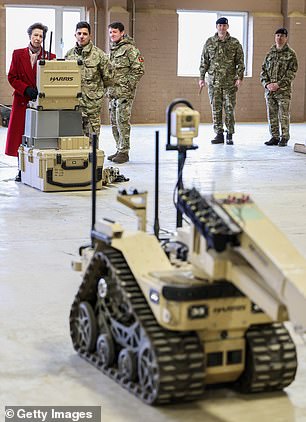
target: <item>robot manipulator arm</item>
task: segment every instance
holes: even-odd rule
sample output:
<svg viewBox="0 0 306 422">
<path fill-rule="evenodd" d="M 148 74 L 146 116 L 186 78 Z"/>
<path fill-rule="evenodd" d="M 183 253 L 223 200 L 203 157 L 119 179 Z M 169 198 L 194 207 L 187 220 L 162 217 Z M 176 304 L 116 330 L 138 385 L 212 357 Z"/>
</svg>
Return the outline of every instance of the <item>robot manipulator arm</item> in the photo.
<svg viewBox="0 0 306 422">
<path fill-rule="evenodd" d="M 178 192 L 178 201 L 177 205 L 181 212 L 190 218 L 190 219 L 197 229 L 206 239 L 207 249 L 213 249 L 217 252 L 224 252 L 228 245 L 235 246 L 239 246 L 239 235 L 242 231 L 229 216 L 210 198 L 202 196 L 195 188 L 190 189 L 183 189 Z"/>
<path fill-rule="evenodd" d="M 211 281 L 223 278 L 234 283 L 239 289 L 270 316 L 274 320 L 290 320 L 301 331 L 306 331 L 306 261 L 281 231 L 263 214 L 252 200 L 246 195 L 225 195 L 203 196 L 195 189 L 180 189 L 178 196 L 178 206 L 182 213 L 189 217 L 194 226 L 192 243 L 197 244 L 196 238 L 204 237 L 203 247 L 191 256 L 192 264 L 196 266 L 199 273 L 207 274 Z"/>
</svg>

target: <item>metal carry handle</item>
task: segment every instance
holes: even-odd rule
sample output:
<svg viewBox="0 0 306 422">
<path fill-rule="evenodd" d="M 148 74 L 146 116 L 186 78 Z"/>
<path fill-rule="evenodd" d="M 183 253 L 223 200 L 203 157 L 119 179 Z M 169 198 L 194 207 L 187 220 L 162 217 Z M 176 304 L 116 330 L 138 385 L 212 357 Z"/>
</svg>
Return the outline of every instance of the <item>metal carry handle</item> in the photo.
<svg viewBox="0 0 306 422">
<path fill-rule="evenodd" d="M 47 183 L 49 183 L 51 185 L 67 188 L 81 187 L 90 186 L 91 184 L 91 180 L 89 181 L 77 183 L 67 183 L 57 182 L 53 180 L 53 169 L 48 169 L 46 173 L 47 179 Z M 98 182 L 102 180 L 102 171 L 97 171 L 98 175 L 97 173 L 96 181 Z"/>
<path fill-rule="evenodd" d="M 79 166 L 68 166 L 66 165 L 66 161 L 63 161 L 61 164 L 62 169 L 67 170 L 80 170 L 88 168 L 88 160 L 84 160 L 83 165 Z"/>
</svg>

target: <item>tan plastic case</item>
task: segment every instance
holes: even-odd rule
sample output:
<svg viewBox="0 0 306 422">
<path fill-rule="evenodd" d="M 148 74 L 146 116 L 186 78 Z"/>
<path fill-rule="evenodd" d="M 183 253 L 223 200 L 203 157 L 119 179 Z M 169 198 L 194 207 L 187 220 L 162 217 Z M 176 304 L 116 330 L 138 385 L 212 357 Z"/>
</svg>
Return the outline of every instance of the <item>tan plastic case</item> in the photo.
<svg viewBox="0 0 306 422">
<path fill-rule="evenodd" d="M 67 60 L 54 60 L 40 60 L 37 65 L 37 88 L 39 94 L 36 101 L 32 101 L 29 103 L 31 108 L 34 108 L 40 110 L 44 109 L 49 110 L 74 110 L 79 108 L 79 98 L 81 95 L 81 62 L 79 65 L 77 61 Z"/>
<path fill-rule="evenodd" d="M 26 147 L 21 145 L 19 148 L 19 167 L 21 171 L 22 182 L 33 187 L 45 192 L 60 191 L 78 191 L 91 189 L 92 167 L 92 153 L 91 149 L 78 150 L 59 150 L 53 149 L 43 150 Z M 103 150 L 97 150 L 97 181 L 96 185 L 97 189 L 101 189 L 103 172 L 104 154 Z"/>
<path fill-rule="evenodd" d="M 59 137 L 58 140 L 58 149 L 65 150 L 67 150 L 88 149 L 90 146 L 90 142 L 89 137 L 85 136 L 73 136 L 69 137 Z"/>
</svg>

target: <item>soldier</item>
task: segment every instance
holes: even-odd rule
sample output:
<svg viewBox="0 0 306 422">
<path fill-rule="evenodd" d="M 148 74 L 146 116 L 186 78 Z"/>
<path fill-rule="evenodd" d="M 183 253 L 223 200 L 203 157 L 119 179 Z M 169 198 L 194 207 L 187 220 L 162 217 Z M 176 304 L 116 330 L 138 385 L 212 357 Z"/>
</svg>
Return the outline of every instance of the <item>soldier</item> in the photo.
<svg viewBox="0 0 306 422">
<path fill-rule="evenodd" d="M 83 129 L 84 134 L 88 137 L 92 133 L 100 134 L 101 120 L 100 116 L 104 94 L 105 94 L 105 88 L 111 84 L 112 76 L 112 72 L 110 62 L 107 54 L 93 44 L 91 40 L 91 28 L 89 23 L 82 21 L 76 25 L 76 30 L 75 35 L 77 42 L 75 47 L 71 49 L 66 53 L 65 58 L 69 60 L 82 60 L 81 83 L 82 96 L 80 100 L 80 109 L 82 113 Z"/>
<path fill-rule="evenodd" d="M 234 118 L 234 110 L 236 102 L 236 93 L 242 82 L 244 74 L 244 55 L 242 47 L 238 40 L 230 35 L 227 31 L 229 27 L 227 18 L 221 17 L 216 22 L 217 33 L 212 37 L 208 38 L 203 48 L 201 57 L 199 86 L 201 90 L 205 85 L 205 74 L 207 73 L 208 92 L 212 110 L 213 125 L 216 136 L 210 143 L 215 144 L 224 143 L 223 124 L 223 107 L 225 114 L 225 125 L 227 130 L 226 143 L 233 146 L 233 137 L 235 121 Z"/>
<path fill-rule="evenodd" d="M 265 58 L 260 76 L 261 82 L 265 89 L 265 96 L 270 133 L 272 138 L 264 144 L 270 146 L 277 145 L 281 147 L 286 146 L 290 137 L 289 132 L 289 127 L 290 119 L 289 112 L 291 96 L 291 86 L 292 82 L 295 77 L 298 67 L 297 57 L 295 51 L 289 47 L 287 43 L 288 39 L 288 31 L 284 28 L 280 28 L 275 33 L 275 45 L 272 46 Z M 280 130 L 279 125 L 281 128 L 281 140 L 280 137 Z"/>
<path fill-rule="evenodd" d="M 110 60 L 114 70 L 114 85 L 108 89 L 110 120 L 111 122 L 113 135 L 116 143 L 117 152 L 107 157 L 111 161 L 120 164 L 129 161 L 130 137 L 130 119 L 133 101 L 135 96 L 137 84 L 144 73 L 144 60 L 139 51 L 135 46 L 134 40 L 124 33 L 124 25 L 120 22 L 114 22 L 109 25 L 110 49 Z"/>
</svg>

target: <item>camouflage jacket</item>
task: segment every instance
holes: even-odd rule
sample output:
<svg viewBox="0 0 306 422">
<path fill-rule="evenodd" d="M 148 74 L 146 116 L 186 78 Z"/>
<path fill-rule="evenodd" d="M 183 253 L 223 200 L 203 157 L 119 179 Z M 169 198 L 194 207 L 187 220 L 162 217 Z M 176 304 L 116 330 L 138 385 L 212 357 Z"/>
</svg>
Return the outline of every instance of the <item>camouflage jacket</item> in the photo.
<svg viewBox="0 0 306 422">
<path fill-rule="evenodd" d="M 298 68 L 298 64 L 296 54 L 294 50 L 290 48 L 288 44 L 285 44 L 282 49 L 277 49 L 275 45 L 272 46 L 270 50 L 266 56 L 262 66 L 262 70 L 260 76 L 260 80 L 265 89 L 267 84 L 272 83 L 278 83 L 279 87 L 280 87 L 277 93 L 291 94 L 291 86 L 292 82 L 295 77 Z M 270 92 L 266 89 L 266 95 Z"/>
<path fill-rule="evenodd" d="M 72 60 L 76 60 L 81 59 L 83 63 L 81 73 L 81 83 L 82 97 L 80 104 L 86 107 L 87 104 L 93 101 L 95 102 L 95 106 L 101 106 L 103 97 L 105 93 L 105 88 L 109 86 L 112 82 L 112 68 L 107 54 L 97 47 L 90 41 L 85 47 L 81 48 L 77 45 L 66 53 L 65 59 Z"/>
<path fill-rule="evenodd" d="M 111 43 L 110 48 L 110 60 L 114 73 L 114 85 L 108 89 L 108 98 L 123 98 L 134 99 L 137 84 L 144 73 L 144 60 L 139 51 L 136 47 L 133 39 L 127 35 L 118 43 Z"/>
<path fill-rule="evenodd" d="M 244 75 L 245 66 L 244 65 L 244 55 L 242 47 L 238 39 L 231 37 L 229 33 L 227 33 L 225 39 L 221 40 L 217 33 L 212 37 L 208 38 L 203 48 L 200 66 L 200 79 L 203 81 L 207 72 L 207 81 L 209 84 L 227 86 L 234 86 L 235 80 L 239 79 L 242 80 Z"/>
</svg>

